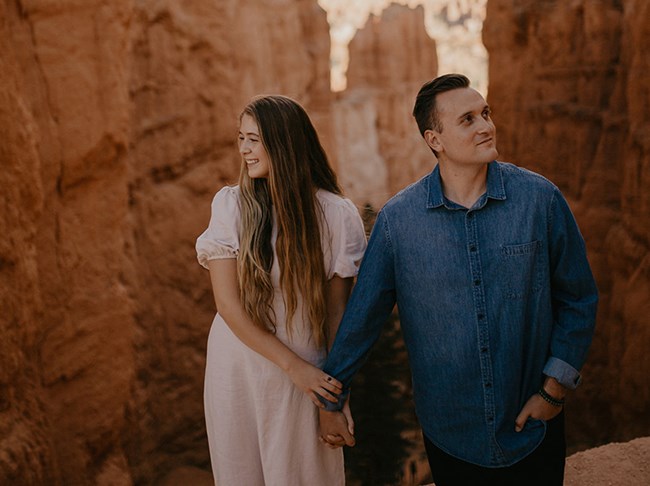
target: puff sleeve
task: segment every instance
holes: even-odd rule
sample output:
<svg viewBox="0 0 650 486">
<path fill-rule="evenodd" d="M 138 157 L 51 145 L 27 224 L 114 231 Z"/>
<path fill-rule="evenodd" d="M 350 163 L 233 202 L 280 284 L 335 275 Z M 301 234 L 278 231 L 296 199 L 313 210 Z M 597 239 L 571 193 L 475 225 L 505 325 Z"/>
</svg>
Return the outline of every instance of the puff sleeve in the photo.
<svg viewBox="0 0 650 486">
<path fill-rule="evenodd" d="M 348 199 L 328 194 L 328 200 L 321 201 L 327 225 L 328 242 L 324 253 L 327 278 L 330 279 L 336 275 L 343 278 L 353 277 L 357 275 L 360 263 L 367 245 L 366 235 L 360 215 L 354 204 Z"/>
<path fill-rule="evenodd" d="M 231 187 L 225 186 L 214 196 L 211 207 L 211 216 L 208 228 L 198 237 L 195 246 L 199 263 L 204 267 L 208 269 L 208 260 L 221 259 L 237 258 L 239 251 L 239 243 L 238 230 L 240 222 L 239 195 L 238 187 Z"/>
</svg>

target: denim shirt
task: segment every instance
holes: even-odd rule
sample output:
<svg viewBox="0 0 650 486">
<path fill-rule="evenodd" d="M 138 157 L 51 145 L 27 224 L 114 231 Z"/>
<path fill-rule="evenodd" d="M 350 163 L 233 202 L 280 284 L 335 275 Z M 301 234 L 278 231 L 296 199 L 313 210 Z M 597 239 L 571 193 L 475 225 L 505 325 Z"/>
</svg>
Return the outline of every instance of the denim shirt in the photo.
<svg viewBox="0 0 650 486">
<path fill-rule="evenodd" d="M 545 375 L 553 377 L 568 388 L 575 388 L 593 336 L 598 292 L 586 256 L 585 244 L 569 208 L 558 188 L 539 175 L 513 165 L 494 161 L 488 165 L 486 191 L 469 210 L 444 198 L 438 169 L 393 197 L 378 215 L 356 283 L 324 370 L 344 383 L 344 392 L 339 403 L 328 409 L 339 409 L 355 372 L 360 368 L 396 303 L 411 368 L 416 412 L 425 435 L 439 448 L 462 460 L 486 467 L 501 467 L 514 464 L 533 451 L 543 439 L 547 425 L 543 421 L 529 420 L 522 432 L 515 432 L 515 420 L 526 401 L 539 390 Z"/>
</svg>

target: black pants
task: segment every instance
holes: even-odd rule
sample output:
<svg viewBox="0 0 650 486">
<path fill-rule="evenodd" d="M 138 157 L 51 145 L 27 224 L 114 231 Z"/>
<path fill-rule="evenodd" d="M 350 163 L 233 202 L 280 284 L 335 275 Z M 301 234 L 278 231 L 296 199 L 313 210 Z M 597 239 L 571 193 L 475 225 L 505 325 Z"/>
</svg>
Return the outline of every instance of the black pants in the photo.
<svg viewBox="0 0 650 486">
<path fill-rule="evenodd" d="M 564 411 L 548 422 L 546 436 L 538 448 L 525 458 L 512 466 L 501 468 L 488 468 L 475 465 L 450 456 L 441 450 L 424 437 L 425 446 L 434 481 L 436 486 L 558 486 L 563 485 L 566 450 L 564 423 Z"/>
</svg>

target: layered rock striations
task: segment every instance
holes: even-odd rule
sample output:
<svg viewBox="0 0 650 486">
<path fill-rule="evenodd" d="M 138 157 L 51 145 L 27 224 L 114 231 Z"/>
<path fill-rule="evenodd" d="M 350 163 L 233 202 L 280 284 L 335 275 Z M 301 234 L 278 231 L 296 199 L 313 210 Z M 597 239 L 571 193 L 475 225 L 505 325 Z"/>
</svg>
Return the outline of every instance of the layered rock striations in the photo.
<svg viewBox="0 0 650 486">
<path fill-rule="evenodd" d="M 434 161 L 409 114 L 419 85 L 437 74 L 435 44 L 424 31 L 422 10 L 393 6 L 380 17 L 373 17 L 352 43 L 348 89 L 334 99 L 329 90 L 329 38 L 325 14 L 313 0 L 192 2 L 143 0 L 21 1 L 0 3 L 0 379 L 0 484 L 152 484 L 173 470 L 184 477 L 185 466 L 210 468 L 201 406 L 205 343 L 214 308 L 207 275 L 195 262 L 193 241 L 207 224 L 211 195 L 224 184 L 236 182 L 240 162 L 235 143 L 238 111 L 256 93 L 283 93 L 305 104 L 350 196 L 360 205 L 380 206 L 389 196 L 431 169 Z M 648 45 L 650 8 L 644 0 L 537 2 L 533 0 L 490 0 L 484 39 L 490 53 L 490 100 L 499 129 L 502 157 L 543 173 L 557 183 L 569 198 L 584 233 L 602 294 L 598 333 L 585 371 L 586 382 L 568 405 L 573 447 L 647 435 L 650 428 L 648 368 L 650 271 L 649 132 Z"/>
<path fill-rule="evenodd" d="M 411 113 L 415 97 L 422 84 L 437 75 L 436 43 L 427 34 L 424 27 L 424 11 L 421 6 L 414 9 L 393 4 L 382 13 L 381 17 L 370 16 L 365 26 L 359 31 L 350 43 L 350 63 L 347 74 L 347 89 L 338 94 L 333 115 L 336 134 L 336 155 L 339 162 L 340 177 L 348 195 L 358 203 L 379 207 L 398 191 L 430 171 L 435 163 L 435 159 L 420 135 Z"/>
<path fill-rule="evenodd" d="M 124 87 L 129 8 L 127 2 L 114 2 L 110 6 L 12 2 L 0 6 L 2 57 L 3 66 L 0 71 L 2 152 L 3 245 L 2 252 L 2 336 L 3 350 L 2 383 L 4 399 L 0 419 L 0 478 L 2 484 L 59 484 L 64 477 L 69 483 L 85 484 L 111 473 L 112 468 L 124 469 L 127 461 L 118 443 L 124 426 L 124 411 L 134 373 L 134 356 L 130 347 L 134 306 L 124 281 L 134 270 L 126 248 L 128 223 L 127 196 L 128 91 Z M 94 34 L 101 25 L 107 25 L 107 35 L 99 38 Z"/>
<path fill-rule="evenodd" d="M 568 408 L 571 440 L 576 446 L 628 439 L 650 433 L 650 355 L 645 351 L 650 345 L 650 329 L 647 324 L 650 308 L 650 199 L 647 189 L 650 184 L 650 87 L 647 82 L 650 71 L 650 58 L 645 47 L 650 41 L 650 4 L 642 0 L 617 0 L 558 2 L 490 0 L 483 35 L 490 57 L 490 76 L 489 98 L 499 130 L 499 145 L 502 157 L 546 175 L 560 187 L 568 198 L 587 242 L 589 255 L 601 294 L 596 336 L 585 371 L 585 383 L 571 400 Z"/>
<path fill-rule="evenodd" d="M 238 112 L 250 97 L 259 93 L 284 93 L 301 101 L 313 116 L 326 145 L 331 144 L 328 28 L 324 12 L 312 1 L 191 2 L 159 1 L 11 2 L 0 5 L 0 104 L 1 214 L 0 301 L 3 310 L 0 352 L 0 484 L 117 484 L 148 483 L 176 466 L 188 463 L 209 467 L 201 401 L 205 342 L 214 309 L 207 276 L 196 264 L 192 242 L 207 224 L 211 195 L 226 182 L 236 182 L 239 164 L 235 144 Z"/>
</svg>

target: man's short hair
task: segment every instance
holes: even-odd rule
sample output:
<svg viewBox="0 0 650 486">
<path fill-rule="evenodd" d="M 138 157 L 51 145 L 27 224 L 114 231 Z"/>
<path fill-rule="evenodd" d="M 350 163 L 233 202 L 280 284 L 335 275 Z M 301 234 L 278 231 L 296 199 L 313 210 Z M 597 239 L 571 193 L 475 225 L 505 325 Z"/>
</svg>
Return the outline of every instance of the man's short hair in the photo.
<svg viewBox="0 0 650 486">
<path fill-rule="evenodd" d="M 465 75 L 454 73 L 440 76 L 424 84 L 419 91 L 416 100 L 412 114 L 414 116 L 421 134 L 423 137 L 426 130 L 433 129 L 441 132 L 442 130 L 436 107 L 436 98 L 438 94 L 460 88 L 466 88 L 470 86 L 470 81 Z"/>
</svg>

